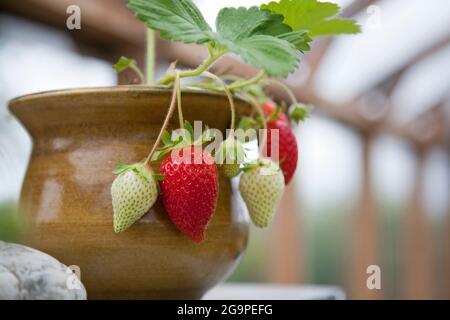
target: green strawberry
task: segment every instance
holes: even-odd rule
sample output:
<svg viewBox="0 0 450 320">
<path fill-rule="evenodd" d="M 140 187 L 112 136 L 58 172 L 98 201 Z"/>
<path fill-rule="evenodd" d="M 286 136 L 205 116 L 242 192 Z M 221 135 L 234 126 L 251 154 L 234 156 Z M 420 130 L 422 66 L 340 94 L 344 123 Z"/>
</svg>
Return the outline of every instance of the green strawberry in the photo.
<svg viewBox="0 0 450 320">
<path fill-rule="evenodd" d="M 241 143 L 232 136 L 231 136 L 224 140 L 221 144 L 218 150 L 215 155 L 216 163 L 220 165 L 220 169 L 223 174 L 229 178 L 232 178 L 236 176 L 240 173 L 240 164 L 244 163 L 245 155 L 245 151 Z"/>
<path fill-rule="evenodd" d="M 157 176 L 155 176 L 150 168 L 139 163 L 131 165 L 121 164 L 112 172 L 118 175 L 111 186 L 111 192 L 114 215 L 114 232 L 119 233 L 127 229 L 144 215 L 153 205 L 156 201 L 158 196 L 158 189 Z"/>
<path fill-rule="evenodd" d="M 262 228 L 269 226 L 275 214 L 281 199 L 285 187 L 283 174 L 278 165 L 269 159 L 265 159 L 249 165 L 244 168 L 244 172 L 240 179 L 239 188 L 241 194 L 247 206 L 251 219 L 256 226 Z"/>
</svg>

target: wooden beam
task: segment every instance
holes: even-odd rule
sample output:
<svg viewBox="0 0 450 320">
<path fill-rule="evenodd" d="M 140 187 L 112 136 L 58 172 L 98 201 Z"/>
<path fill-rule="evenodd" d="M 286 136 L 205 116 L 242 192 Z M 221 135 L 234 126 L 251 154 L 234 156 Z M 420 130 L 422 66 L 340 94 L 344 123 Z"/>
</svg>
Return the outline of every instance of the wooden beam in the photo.
<svg viewBox="0 0 450 320">
<path fill-rule="evenodd" d="M 449 106 L 450 101 L 445 97 L 430 108 L 424 111 L 419 114 L 404 127 L 413 136 L 416 141 L 416 147 L 423 149 L 435 142 L 440 144 L 445 148 L 446 144 L 449 149 L 450 147 L 447 143 L 450 137 L 450 126 L 448 122 L 449 120 L 445 110 L 446 106 Z"/>
<path fill-rule="evenodd" d="M 436 296 L 433 290 L 433 280 L 434 271 L 432 251 L 433 245 L 430 230 L 430 223 L 427 218 L 424 206 L 423 197 L 423 190 L 425 171 L 425 159 L 426 155 L 425 150 L 418 150 L 417 157 L 417 163 L 415 173 L 415 180 L 413 184 L 413 189 L 410 197 L 409 208 L 404 220 L 405 232 L 403 274 L 403 298 L 408 299 L 432 299 Z"/>
<path fill-rule="evenodd" d="M 294 87 L 290 86 L 299 101 L 306 103 L 310 103 L 316 106 L 319 112 L 357 130 L 364 132 L 376 130 L 392 134 L 406 140 L 411 143 L 415 144 L 420 142 L 410 131 L 391 122 L 381 121 L 385 119 L 368 119 L 358 110 L 362 110 L 360 101 L 354 101 L 344 104 L 339 104 L 319 97 L 309 85 L 303 85 L 298 87 Z M 176 60 L 182 65 L 189 67 L 194 67 L 207 57 L 207 51 L 203 48 L 199 46 L 165 42 L 167 52 L 166 57 Z M 232 56 L 226 56 L 220 60 L 213 66 L 212 71 L 222 70 L 231 66 L 231 73 L 241 77 L 251 77 L 257 72 L 256 69 L 243 63 L 238 59 Z M 270 93 L 275 99 L 284 100 L 288 100 L 286 93 L 277 87 L 272 87 L 268 89 Z M 441 146 L 449 141 L 431 141 L 428 143 Z"/>
<path fill-rule="evenodd" d="M 445 47 L 450 44 L 450 34 L 448 34 L 430 47 L 426 47 L 390 73 L 386 76 L 378 81 L 371 87 L 369 91 L 376 89 L 382 89 L 388 97 L 394 92 L 397 85 L 407 70 L 416 65 L 421 61 L 434 54 Z"/>
<path fill-rule="evenodd" d="M 447 208 L 447 214 L 445 218 L 446 225 L 445 229 L 444 240 L 444 245 L 443 247 L 445 251 L 444 254 L 444 269 L 442 270 L 446 270 L 445 274 L 444 293 L 444 299 L 450 300 L 450 273 L 447 271 L 450 270 L 450 198 L 448 199 Z"/>
<path fill-rule="evenodd" d="M 305 281 L 306 266 L 305 255 L 306 246 L 302 220 L 303 216 L 299 210 L 300 207 L 297 202 L 299 196 L 294 185 L 290 184 L 285 190 L 281 204 L 277 214 L 271 232 L 274 235 L 267 240 L 267 246 L 270 250 L 268 255 L 267 265 L 268 281 L 275 283 L 301 283 Z"/>
<path fill-rule="evenodd" d="M 67 33 L 75 40 L 82 52 L 114 62 L 123 55 L 136 59 L 139 65 L 144 69 L 145 53 L 145 34 L 146 30 L 143 24 L 135 18 L 133 14 L 126 8 L 126 2 L 119 0 L 45 0 L 23 0 L 19 1 L 3 0 L 0 4 L 0 10 L 8 12 L 50 26 Z M 81 15 L 81 30 L 67 30 L 66 21 L 69 16 L 66 11 L 70 5 L 76 5 L 80 7 Z M 127 71 L 120 74 L 118 80 L 119 84 L 132 84 L 135 78 L 132 72 Z"/>
<path fill-rule="evenodd" d="M 0 10 L 48 25 L 60 30 L 66 31 L 78 41 L 87 44 L 91 45 L 102 50 L 109 50 L 117 48 L 131 47 L 144 48 L 145 44 L 145 26 L 135 18 L 133 14 L 126 8 L 126 2 L 119 0 L 60 0 L 56 1 L 52 0 L 2 0 L 0 3 Z M 69 16 L 66 11 L 70 5 L 76 5 L 80 7 L 81 11 L 81 30 L 67 30 L 66 21 Z"/>
<path fill-rule="evenodd" d="M 369 135 L 363 135 L 363 146 L 362 161 L 363 165 L 362 176 L 362 183 L 359 203 L 352 217 L 351 225 L 352 225 L 351 241 L 350 245 L 351 249 L 351 256 L 348 277 L 349 281 L 350 299 L 381 299 L 383 286 L 387 283 L 383 283 L 382 266 L 379 249 L 379 220 L 373 187 L 372 174 L 371 170 L 372 166 L 371 155 L 373 137 Z M 381 289 L 369 289 L 367 285 L 367 281 L 369 274 L 367 273 L 368 267 L 373 265 L 380 267 L 381 271 Z"/>
</svg>

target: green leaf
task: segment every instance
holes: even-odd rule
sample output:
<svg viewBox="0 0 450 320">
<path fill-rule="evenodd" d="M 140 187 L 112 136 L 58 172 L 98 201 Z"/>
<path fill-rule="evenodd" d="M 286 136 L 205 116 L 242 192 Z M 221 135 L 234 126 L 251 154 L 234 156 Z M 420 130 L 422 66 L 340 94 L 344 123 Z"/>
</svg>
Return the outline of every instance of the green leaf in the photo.
<svg viewBox="0 0 450 320">
<path fill-rule="evenodd" d="M 135 60 L 133 59 L 128 58 L 124 56 L 121 56 L 118 61 L 113 67 L 114 70 L 119 73 L 129 68 L 134 65 L 135 66 L 137 65 Z"/>
<path fill-rule="evenodd" d="M 269 76 L 278 77 L 287 77 L 289 73 L 294 71 L 298 65 L 299 60 L 296 48 L 289 42 L 272 36 L 262 35 L 256 35 L 246 39 L 238 40 L 234 42 L 224 39 L 218 39 L 218 42 L 232 51 L 240 55 L 245 62 L 254 66 L 259 69 L 264 70 Z"/>
<path fill-rule="evenodd" d="M 282 114 L 283 110 L 278 104 L 276 107 L 276 108 L 273 113 L 269 115 L 266 120 L 268 122 L 274 121 L 279 118 L 280 115 Z"/>
<path fill-rule="evenodd" d="M 189 132 L 191 140 L 194 139 L 194 130 L 192 126 L 189 122 L 190 121 L 185 120 L 184 125 L 186 130 Z"/>
<path fill-rule="evenodd" d="M 316 0 L 281 0 L 278 2 L 271 2 L 268 4 L 263 4 L 260 8 L 268 10 L 272 13 L 284 16 L 284 23 L 290 26 L 294 31 L 307 30 L 312 37 L 340 34 L 352 34 L 360 32 L 360 28 L 355 21 L 347 19 L 332 18 L 338 14 L 340 9 L 338 5 L 330 2 L 320 2 Z"/>
<path fill-rule="evenodd" d="M 311 27 L 310 31 L 314 37 L 323 36 L 333 35 L 338 34 L 358 34 L 361 30 L 360 26 L 352 20 L 346 19 L 337 18 L 335 19 L 327 20 L 315 26 Z"/>
<path fill-rule="evenodd" d="M 285 40 L 289 42 L 294 45 L 297 49 L 303 52 L 312 50 L 309 44 L 312 40 L 308 35 L 308 32 L 304 30 L 299 30 L 301 31 L 294 31 L 278 35 L 278 38 Z"/>
<path fill-rule="evenodd" d="M 122 161 L 118 161 L 117 164 L 117 166 L 113 169 L 112 173 L 118 175 L 130 169 L 130 165 L 127 164 Z"/>
<path fill-rule="evenodd" d="M 152 156 L 151 161 L 155 161 L 159 160 L 168 154 L 173 150 L 171 149 L 157 149 Z"/>
<path fill-rule="evenodd" d="M 268 10 L 262 10 L 258 7 L 242 8 L 224 8 L 219 13 L 216 22 L 216 27 L 219 34 L 215 34 L 215 39 L 217 43 L 231 51 L 241 56 L 245 62 L 265 71 L 269 76 L 282 77 L 286 77 L 290 72 L 294 71 L 298 64 L 297 50 L 289 41 L 273 36 L 282 33 L 290 32 L 292 28 L 283 24 L 280 16 L 271 14 Z"/>
<path fill-rule="evenodd" d="M 310 50 L 309 42 L 313 40 L 308 36 L 308 32 L 305 30 L 296 31 L 292 31 L 292 28 L 286 24 L 283 24 L 284 16 L 276 14 L 270 14 L 269 19 L 264 25 L 257 30 L 254 34 L 270 35 L 289 42 L 295 46 L 299 50 L 304 52 Z M 268 10 L 264 10 L 265 12 L 269 12 Z"/>
<path fill-rule="evenodd" d="M 164 145 L 168 145 L 172 143 L 171 137 L 170 133 L 166 130 L 164 130 L 163 133 L 162 137 L 162 141 Z"/>
<path fill-rule="evenodd" d="M 271 15 L 269 10 L 262 10 L 266 12 L 270 14 L 270 15 L 267 22 L 265 23 L 253 33 L 255 34 L 259 34 L 277 36 L 282 34 L 291 32 L 292 28 L 286 24 L 283 23 L 284 17 L 281 15 L 276 14 L 272 14 Z"/>
<path fill-rule="evenodd" d="M 128 6 L 136 15 L 142 21 L 151 29 L 158 30 L 161 38 L 170 40 L 179 41 L 186 43 L 193 43 L 202 44 L 210 41 L 212 32 L 210 27 L 207 23 L 199 10 L 191 0 L 130 0 Z"/>
<path fill-rule="evenodd" d="M 224 8 L 220 10 L 216 20 L 216 28 L 218 33 L 224 38 L 231 41 L 248 38 L 253 35 L 257 31 L 264 31 L 263 26 L 273 28 L 273 22 L 275 22 L 271 17 L 271 13 L 265 10 L 261 10 L 257 7 L 245 8 L 244 6 L 239 8 Z M 259 28 L 263 29 L 258 30 Z"/>
<path fill-rule="evenodd" d="M 211 135 L 211 131 L 207 126 L 206 130 L 203 131 L 201 139 L 202 143 L 203 144 L 207 143 L 213 140 L 214 138 L 212 134 Z"/>
</svg>

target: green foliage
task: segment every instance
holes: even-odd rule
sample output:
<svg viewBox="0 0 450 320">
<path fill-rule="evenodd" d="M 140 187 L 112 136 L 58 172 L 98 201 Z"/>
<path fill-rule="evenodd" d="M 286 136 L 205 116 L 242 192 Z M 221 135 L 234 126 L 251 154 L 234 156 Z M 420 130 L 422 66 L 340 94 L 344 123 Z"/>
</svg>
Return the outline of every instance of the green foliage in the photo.
<svg viewBox="0 0 450 320">
<path fill-rule="evenodd" d="M 310 43 L 313 37 L 328 35 L 348 33 L 358 33 L 361 28 L 352 20 L 335 18 L 340 8 L 336 4 L 311 0 L 282 0 L 257 7 L 222 8 L 216 19 L 216 32 L 209 26 L 199 10 L 191 0 L 130 0 L 128 7 L 150 28 L 159 31 L 162 38 L 187 43 L 192 43 L 208 45 L 211 50 L 216 50 L 219 55 L 228 52 L 232 52 L 240 56 L 246 62 L 274 77 L 286 77 L 298 67 L 298 53 L 310 50 Z"/>
<path fill-rule="evenodd" d="M 130 9 L 134 11 L 138 18 L 145 22 L 148 27 L 159 31 L 162 38 L 187 43 L 207 44 L 212 48 L 216 48 L 220 53 L 231 52 L 240 55 L 245 62 L 265 71 L 268 75 L 285 77 L 295 70 L 298 64 L 298 50 L 304 51 L 309 50 L 308 42 L 312 40 L 303 32 L 293 32 L 292 28 L 282 22 L 283 17 L 257 7 L 245 8 L 225 8 L 220 11 L 216 20 L 216 26 L 217 32 L 213 32 L 211 28 L 207 23 L 196 6 L 189 0 L 178 1 L 174 0 L 130 0 L 129 5 Z"/>
<path fill-rule="evenodd" d="M 137 65 L 137 64 L 136 60 L 132 59 L 122 56 L 118 61 L 113 67 L 114 70 L 118 73 L 122 72 L 128 69 L 132 70 L 137 74 L 143 84 L 144 82 L 144 76 L 142 72 Z"/>
<path fill-rule="evenodd" d="M 136 61 L 133 59 L 132 59 L 122 56 L 118 61 L 113 67 L 114 70 L 119 73 L 133 66 L 136 66 Z"/>
<path fill-rule="evenodd" d="M 290 26 L 294 31 L 307 30 L 311 37 L 334 35 L 341 34 L 353 34 L 361 32 L 359 25 L 354 21 L 349 19 L 335 18 L 341 8 L 336 4 L 328 2 L 322 2 L 315 0 L 281 0 L 278 2 L 273 1 L 268 4 L 263 4 L 260 8 L 269 10 L 272 14 L 279 14 L 284 16 L 284 23 Z"/>
<path fill-rule="evenodd" d="M 207 23 L 199 10 L 191 0 L 130 0 L 128 6 L 137 16 L 141 20 L 146 24 L 148 28 L 160 31 L 160 37 L 164 39 L 184 42 L 185 43 L 193 43 L 202 44 L 211 41 L 211 28 Z"/>
<path fill-rule="evenodd" d="M 284 40 L 270 36 L 264 35 L 256 35 L 249 38 L 233 42 L 225 39 L 221 40 L 220 43 L 239 55 L 240 55 L 245 62 L 250 64 L 257 68 L 265 71 L 268 75 L 276 77 L 287 77 L 289 73 L 295 70 L 298 65 L 298 57 L 294 46 L 288 42 Z"/>
<path fill-rule="evenodd" d="M 257 7 L 252 7 L 248 9 L 243 7 L 238 8 L 224 8 L 220 10 L 216 20 L 216 28 L 218 33 L 224 38 L 233 41 L 245 39 L 250 37 L 255 34 L 258 30 L 263 31 L 269 24 L 271 30 L 274 26 L 274 20 L 269 19 L 271 15 L 269 12 L 261 10 Z M 276 24 L 280 24 L 282 23 L 279 19 Z M 267 31 L 261 34 L 269 34 Z"/>
</svg>

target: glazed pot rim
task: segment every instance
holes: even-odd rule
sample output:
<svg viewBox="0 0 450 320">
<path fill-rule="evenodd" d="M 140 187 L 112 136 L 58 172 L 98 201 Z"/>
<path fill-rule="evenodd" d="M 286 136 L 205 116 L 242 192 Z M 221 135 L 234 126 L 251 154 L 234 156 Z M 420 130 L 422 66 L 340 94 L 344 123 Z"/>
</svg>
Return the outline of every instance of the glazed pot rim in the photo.
<svg viewBox="0 0 450 320">
<path fill-rule="evenodd" d="M 142 93 L 163 93 L 167 94 L 172 92 L 172 88 L 164 86 L 133 85 L 132 85 L 118 85 L 114 86 L 105 86 L 85 87 L 81 87 L 43 91 L 21 95 L 10 100 L 8 103 L 10 109 L 14 106 L 20 103 L 27 102 L 56 97 L 65 96 L 78 95 L 82 94 L 105 93 L 109 92 L 114 93 L 120 92 L 141 94 Z M 226 97 L 226 94 L 207 90 L 205 89 L 181 89 L 184 94 L 198 95 L 211 96 Z M 241 98 L 233 95 L 234 99 L 240 100 L 246 102 Z"/>
</svg>

